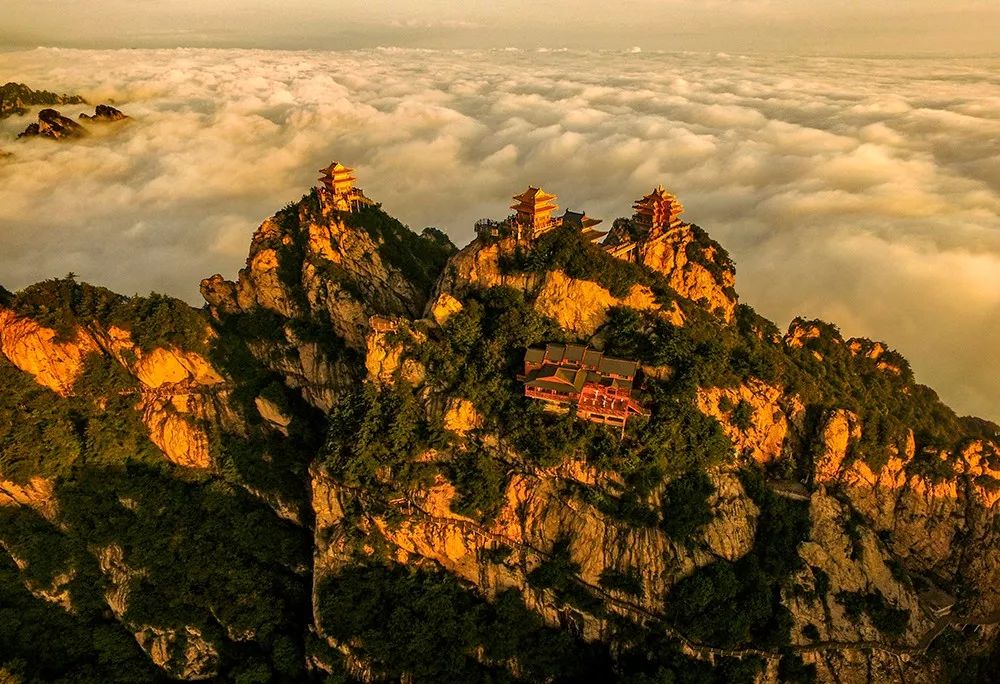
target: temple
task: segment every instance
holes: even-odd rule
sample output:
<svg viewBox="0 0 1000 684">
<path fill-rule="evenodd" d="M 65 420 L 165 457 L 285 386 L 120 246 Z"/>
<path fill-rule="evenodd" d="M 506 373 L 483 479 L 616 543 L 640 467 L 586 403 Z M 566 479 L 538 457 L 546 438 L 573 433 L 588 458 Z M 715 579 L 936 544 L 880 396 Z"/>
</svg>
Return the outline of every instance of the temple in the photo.
<svg viewBox="0 0 1000 684">
<path fill-rule="evenodd" d="M 597 230 L 593 228 L 603 222 L 601 219 L 595 219 L 587 216 L 585 212 L 574 212 L 567 209 L 563 216 L 558 218 L 560 225 L 573 227 L 580 231 L 585 238 L 592 242 L 604 237 L 608 232 Z"/>
<path fill-rule="evenodd" d="M 630 416 L 650 414 L 633 398 L 633 387 L 638 368 L 636 361 L 606 357 L 602 352 L 577 344 L 549 344 L 544 348 L 527 348 L 524 358 L 524 373 L 518 377 L 524 382 L 525 396 L 545 403 L 555 410 L 567 410 L 571 406 L 576 406 L 576 415 L 583 419 L 624 429 Z"/>
<path fill-rule="evenodd" d="M 323 175 L 319 179 L 321 184 L 319 188 L 321 200 L 334 209 L 341 211 L 351 212 L 361 207 L 373 204 L 372 200 L 366 197 L 360 188 L 355 187 L 356 177 L 352 169 L 336 161 L 320 171 Z"/>
<path fill-rule="evenodd" d="M 516 201 L 509 207 L 515 211 L 514 221 L 518 239 L 531 239 L 557 226 L 559 221 L 553 219 L 552 215 L 558 206 L 555 202 L 557 196 L 546 192 L 540 188 L 530 187 L 524 192 L 512 198 Z"/>
<path fill-rule="evenodd" d="M 685 225 L 679 217 L 683 211 L 683 207 L 675 195 L 665 190 L 662 185 L 658 185 L 650 193 L 635 201 L 633 205 L 634 214 L 631 221 L 616 222 L 602 246 L 611 255 L 624 261 L 640 262 L 640 246 L 644 241 L 658 237 L 666 232 Z"/>
<path fill-rule="evenodd" d="M 683 207 L 676 196 L 666 191 L 662 184 L 655 187 L 653 191 L 635 202 L 633 206 L 634 212 L 634 222 L 649 235 L 655 234 L 668 229 L 680 226 L 681 222 L 679 216 L 683 211 Z"/>
<path fill-rule="evenodd" d="M 609 232 L 595 229 L 603 220 L 588 217 L 585 212 L 567 210 L 560 216 L 555 216 L 557 196 L 534 186 L 513 197 L 514 201 L 510 208 L 515 212 L 505 220 L 481 219 L 474 224 L 477 236 L 485 240 L 513 238 L 519 243 L 530 242 L 559 227 L 575 228 L 587 241 L 598 242 L 611 255 L 627 261 L 638 261 L 640 244 L 644 241 L 657 237 L 668 231 L 687 225 L 679 218 L 684 208 L 676 196 L 666 190 L 661 184 L 633 203 L 633 218 L 616 221 Z"/>
</svg>

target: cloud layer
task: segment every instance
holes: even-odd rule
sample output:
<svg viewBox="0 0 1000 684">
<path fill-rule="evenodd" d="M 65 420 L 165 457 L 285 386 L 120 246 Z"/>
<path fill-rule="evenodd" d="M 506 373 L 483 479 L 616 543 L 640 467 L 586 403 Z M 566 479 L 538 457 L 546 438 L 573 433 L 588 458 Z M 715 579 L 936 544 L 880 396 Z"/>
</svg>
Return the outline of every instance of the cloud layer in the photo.
<svg viewBox="0 0 1000 684">
<path fill-rule="evenodd" d="M 832 319 L 848 334 L 883 338 L 910 358 L 920 380 L 934 386 L 956 410 L 1000 418 L 1000 60 L 894 60 L 597 52 L 371 50 L 345 53 L 196 50 L 84 51 L 41 49 L 0 55 L 0 72 L 35 87 L 81 93 L 92 102 L 112 100 L 135 120 L 103 129 L 84 142 L 12 141 L 28 117 L 0 122 L 0 149 L 15 153 L 0 162 L 0 283 L 12 288 L 71 271 L 124 292 L 166 291 L 196 303 L 198 280 L 217 271 L 231 276 L 242 264 L 252 231 L 267 214 L 304 193 L 319 169 L 335 157 L 357 167 L 366 192 L 415 228 L 436 224 L 460 244 L 470 239 L 475 218 L 505 215 L 510 196 L 532 182 L 559 194 L 562 205 L 608 219 L 629 213 L 630 202 L 661 180 L 683 199 L 689 220 L 700 224 L 729 249 L 738 263 L 738 287 L 744 300 L 782 325 L 796 314 Z M 64 107 L 72 117 L 83 107 Z"/>
</svg>

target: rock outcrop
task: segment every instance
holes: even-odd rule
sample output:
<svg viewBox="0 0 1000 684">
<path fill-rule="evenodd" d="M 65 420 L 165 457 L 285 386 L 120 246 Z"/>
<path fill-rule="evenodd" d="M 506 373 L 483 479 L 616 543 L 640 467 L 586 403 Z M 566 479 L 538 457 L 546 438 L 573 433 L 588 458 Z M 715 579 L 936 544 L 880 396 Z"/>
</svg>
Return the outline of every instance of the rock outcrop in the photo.
<svg viewBox="0 0 1000 684">
<path fill-rule="evenodd" d="M 338 393 L 358 383 L 363 368 L 359 361 L 369 350 L 370 319 L 374 316 L 417 318 L 427 305 L 430 289 L 403 271 L 401 264 L 413 259 L 398 242 L 398 231 L 407 230 L 373 206 L 364 215 L 344 213 L 331 208 L 314 193 L 263 222 L 253 237 L 249 256 L 235 283 L 217 274 L 202 281 L 201 291 L 216 317 L 223 320 L 246 316 L 271 316 L 269 333 L 250 343 L 254 354 L 268 367 L 286 377 L 287 385 L 300 389 L 308 402 L 324 411 L 331 409 Z M 444 255 L 447 246 L 433 243 Z M 431 237 L 417 238 L 432 243 Z"/>
<path fill-rule="evenodd" d="M 0 119 L 15 115 L 21 115 L 27 113 L 30 107 L 42 105 L 62 105 L 85 104 L 85 100 L 81 97 L 76 95 L 59 94 L 43 90 L 37 91 L 30 88 L 26 85 L 13 82 L 9 82 L 0 87 Z"/>
<path fill-rule="evenodd" d="M 109 122 L 120 121 L 129 118 L 128 116 L 116 108 L 105 104 L 97 104 L 94 115 L 88 115 L 82 112 L 79 116 L 80 119 L 92 122 Z"/>
<path fill-rule="evenodd" d="M 62 115 L 56 109 L 42 109 L 38 114 L 38 121 L 30 124 L 23 132 L 19 134 L 17 138 L 32 137 L 44 137 L 56 140 L 79 138 L 87 135 L 87 130 L 74 121 Z"/>
<path fill-rule="evenodd" d="M 19 369 L 29 374 L 40 384 L 65 397 L 71 393 L 74 384 L 82 371 L 86 355 L 97 351 L 98 347 L 92 337 L 82 330 L 77 330 L 72 340 L 60 340 L 56 330 L 42 326 L 30 318 L 19 316 L 9 309 L 0 308 L 0 351 Z"/>
<path fill-rule="evenodd" d="M 161 449 L 169 460 L 179 465 L 193 467 L 209 467 L 212 462 L 209 453 L 209 439 L 203 425 L 225 421 L 231 424 L 237 419 L 214 397 L 204 394 L 223 384 L 223 378 L 200 354 L 171 347 L 159 347 L 146 351 L 134 344 L 130 331 L 113 325 L 105 329 L 97 325 L 77 326 L 70 340 L 61 341 L 59 333 L 9 309 L 0 308 L 0 351 L 17 368 L 31 375 L 37 383 L 64 397 L 72 396 L 75 383 L 83 372 L 88 356 L 99 353 L 110 356 L 138 381 L 136 409 L 149 431 L 150 440 Z"/>
<path fill-rule="evenodd" d="M 738 300 L 735 291 L 735 270 L 719 246 L 711 242 L 702 245 L 697 239 L 698 235 L 693 227 L 685 226 L 641 242 L 638 247 L 638 256 L 640 263 L 666 276 L 670 285 L 681 296 L 698 303 L 727 322 L 733 321 Z"/>
<path fill-rule="evenodd" d="M 50 520 L 54 519 L 57 509 L 57 504 L 52 481 L 42 477 L 32 477 L 23 483 L 0 479 L 0 506 L 26 506 L 37 511 L 45 518 Z"/>
<path fill-rule="evenodd" d="M 560 271 L 548 271 L 535 298 L 535 307 L 540 313 L 553 319 L 563 328 L 582 338 L 590 337 L 606 322 L 609 309 L 619 306 L 658 313 L 675 325 L 683 325 L 684 316 L 675 303 L 665 311 L 648 287 L 636 284 L 625 298 L 616 298 L 608 290 L 593 282 L 569 278 Z"/>
<path fill-rule="evenodd" d="M 700 388 L 697 393 L 697 405 L 700 411 L 718 420 L 738 453 L 750 458 L 760 465 L 767 465 L 787 456 L 786 446 L 791 428 L 801 429 L 805 408 L 797 397 L 787 395 L 783 389 L 752 379 L 744 384 L 731 388 Z"/>
<path fill-rule="evenodd" d="M 676 222 L 653 236 L 624 235 L 612 256 L 587 242 L 589 261 L 528 251 L 528 242 L 486 235 L 452 257 L 430 230 L 422 238 L 364 201 L 335 211 L 318 192 L 263 221 L 236 281 L 216 275 L 201 282 L 212 319 L 186 307 L 87 296 L 79 318 L 51 308 L 37 291 L 26 297 L 0 290 L 0 352 L 48 393 L 2 364 L 58 440 L 69 445 L 62 468 L 29 476 L 30 457 L 6 472 L 6 440 L 19 440 L 18 453 L 45 431 L 10 429 L 18 407 L 0 405 L 0 541 L 10 560 L 0 567 L 23 600 L 119 630 L 148 671 L 179 679 L 391 678 L 384 660 L 396 657 L 374 630 L 340 633 L 374 616 L 388 624 L 431 610 L 426 629 L 468 629 L 477 620 L 497 620 L 514 605 L 516 639 L 554 639 L 550 660 L 578 642 L 623 674 L 682 680 L 692 672 L 739 665 L 761 682 L 786 681 L 798 666 L 837 684 L 905 678 L 922 684 L 945 679 L 949 654 L 927 647 L 942 635 L 970 660 L 988 652 L 1000 615 L 1000 432 L 987 422 L 957 417 L 914 381 L 905 360 L 883 343 L 843 338 L 833 325 L 796 318 L 785 335 L 737 304 L 729 256 L 696 227 Z M 619 431 L 527 404 L 517 378 L 524 347 L 574 338 L 625 348 L 642 367 L 634 388 L 650 411 Z M 454 656 L 528 680 L 531 663 L 493 655 L 487 642 Z M 346 586 L 361 575 L 363 600 L 332 600 L 329 578 L 341 572 Z M 483 608 L 452 616 L 435 593 L 443 586 Z M 62 555 L 50 569 L 30 560 L 48 533 Z M 948 618 L 927 597 L 927 587 L 941 587 L 957 598 Z M 139 325 L 173 315 L 186 322 L 171 331 Z M 494 285 L 515 289 L 523 298 L 480 296 Z M 734 615 L 731 625 L 701 630 L 717 614 Z M 616 306 L 643 312 L 643 317 L 610 316 Z M 405 681 L 422 677 L 416 668 L 391 675 Z M 491 634 L 509 637 L 502 623 L 487 623 Z M 672 325 L 645 325 L 655 315 Z M 157 621 L 157 601 L 170 609 Z"/>
</svg>

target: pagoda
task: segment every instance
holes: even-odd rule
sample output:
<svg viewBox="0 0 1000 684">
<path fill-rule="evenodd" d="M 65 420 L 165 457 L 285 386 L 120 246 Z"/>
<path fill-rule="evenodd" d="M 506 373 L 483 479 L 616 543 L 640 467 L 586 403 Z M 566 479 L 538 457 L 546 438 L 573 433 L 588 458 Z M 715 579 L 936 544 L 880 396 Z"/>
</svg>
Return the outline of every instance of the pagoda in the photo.
<svg viewBox="0 0 1000 684">
<path fill-rule="evenodd" d="M 667 192 L 661 183 L 653 191 L 635 202 L 633 206 L 635 213 L 635 223 L 645 230 L 646 234 L 652 234 L 680 226 L 682 223 L 678 216 L 683 212 L 683 207 L 677 198 L 671 193 Z"/>
<path fill-rule="evenodd" d="M 327 167 L 319 171 L 323 174 L 319 179 L 321 196 L 333 209 L 350 212 L 362 205 L 369 205 L 373 202 L 368 199 L 360 188 L 356 188 L 354 184 L 357 179 L 352 168 L 347 167 L 339 162 L 334 161 Z"/>
<path fill-rule="evenodd" d="M 512 197 L 516 202 L 509 207 L 515 211 L 514 221 L 518 239 L 526 238 L 531 239 L 557 226 L 558 219 L 553 220 L 552 215 L 558 207 L 555 203 L 556 195 L 550 194 L 537 187 L 529 187 L 526 191 L 519 195 Z"/>
</svg>

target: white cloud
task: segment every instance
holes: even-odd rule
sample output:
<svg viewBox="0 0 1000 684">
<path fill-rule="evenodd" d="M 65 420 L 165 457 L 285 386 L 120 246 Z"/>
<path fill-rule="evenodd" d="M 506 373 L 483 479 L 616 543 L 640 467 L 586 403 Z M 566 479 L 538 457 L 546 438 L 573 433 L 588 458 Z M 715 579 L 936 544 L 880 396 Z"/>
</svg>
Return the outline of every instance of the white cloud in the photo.
<svg viewBox="0 0 1000 684">
<path fill-rule="evenodd" d="M 135 120 L 104 129 L 81 143 L 11 140 L 27 118 L 0 122 L 0 147 L 15 154 L 0 165 L 0 283 L 12 288 L 70 271 L 124 292 L 163 290 L 196 302 L 198 280 L 217 271 L 231 276 L 242 264 L 252 231 L 265 217 L 312 185 L 318 169 L 335 157 L 357 167 L 366 191 L 415 228 L 438 224 L 459 243 L 469 240 L 476 217 L 506 214 L 510 196 L 529 183 L 542 183 L 567 206 L 609 219 L 628 213 L 631 201 L 661 180 L 683 198 L 689 219 L 702 225 L 735 255 L 742 298 L 782 324 L 797 314 L 833 319 L 847 334 L 884 338 L 910 358 L 919 377 L 959 410 L 1000 419 L 1000 85 L 1000 60 L 866 60 L 608 52 L 420 51 L 394 49 L 352 52 L 102 51 L 39 50 L 0 54 L 0 68 L 9 78 L 52 90 L 80 92 L 93 101 L 112 99 Z"/>
</svg>

